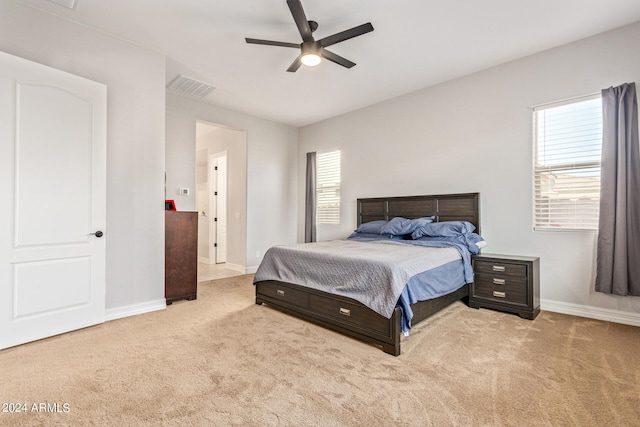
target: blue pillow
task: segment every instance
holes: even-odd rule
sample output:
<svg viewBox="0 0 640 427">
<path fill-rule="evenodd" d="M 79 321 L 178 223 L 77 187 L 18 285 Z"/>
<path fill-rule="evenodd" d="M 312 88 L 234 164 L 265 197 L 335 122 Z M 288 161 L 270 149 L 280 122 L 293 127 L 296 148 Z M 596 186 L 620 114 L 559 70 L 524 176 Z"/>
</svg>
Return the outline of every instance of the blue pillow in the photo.
<svg viewBox="0 0 640 427">
<path fill-rule="evenodd" d="M 390 220 L 382 229 L 381 233 L 395 236 L 402 235 L 408 235 L 413 233 L 417 229 L 430 223 L 434 220 L 434 216 L 430 217 L 425 217 L 414 219 L 409 219 L 401 217 L 395 217 Z"/>
<path fill-rule="evenodd" d="M 375 220 L 377 221 L 372 221 L 361 224 L 356 230 L 357 233 L 380 234 L 382 233 L 382 228 L 389 222 L 385 220 Z"/>
<path fill-rule="evenodd" d="M 417 239 L 424 236 L 430 236 L 434 237 L 439 236 L 455 236 L 462 235 L 473 232 L 475 230 L 475 226 L 469 222 L 465 221 L 443 221 L 445 222 L 440 222 L 424 224 L 412 232 L 412 238 Z"/>
</svg>

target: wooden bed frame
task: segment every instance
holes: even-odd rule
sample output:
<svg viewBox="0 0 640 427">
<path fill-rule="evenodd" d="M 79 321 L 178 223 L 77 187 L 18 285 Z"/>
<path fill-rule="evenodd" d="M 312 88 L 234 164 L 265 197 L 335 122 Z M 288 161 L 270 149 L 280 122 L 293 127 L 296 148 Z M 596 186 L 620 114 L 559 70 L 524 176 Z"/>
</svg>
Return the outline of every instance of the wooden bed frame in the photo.
<svg viewBox="0 0 640 427">
<path fill-rule="evenodd" d="M 359 302 L 352 299 L 324 292 L 303 286 L 276 281 L 264 281 L 256 283 L 256 305 L 265 303 L 276 309 L 370 343 L 382 346 L 383 352 L 396 356 L 401 353 L 401 308 L 396 307 L 391 318 L 387 319 Z M 378 220 L 388 220 L 394 217 L 416 218 L 435 215 L 435 222 L 461 220 L 468 221 L 475 225 L 478 233 L 480 228 L 479 213 L 479 193 L 373 198 L 357 199 L 357 224 Z M 469 283 L 453 293 L 411 305 L 413 311 L 412 326 L 459 300 L 468 297 Z"/>
</svg>

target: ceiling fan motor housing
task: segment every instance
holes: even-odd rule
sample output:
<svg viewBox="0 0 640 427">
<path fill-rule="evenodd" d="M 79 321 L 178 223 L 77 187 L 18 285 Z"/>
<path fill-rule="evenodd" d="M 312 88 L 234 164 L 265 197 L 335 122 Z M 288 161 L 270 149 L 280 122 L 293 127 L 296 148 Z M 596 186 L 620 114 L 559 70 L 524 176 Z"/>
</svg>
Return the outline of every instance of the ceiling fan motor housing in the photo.
<svg viewBox="0 0 640 427">
<path fill-rule="evenodd" d="M 315 54 L 319 56 L 320 55 L 321 45 L 319 41 L 307 41 L 309 42 L 305 42 L 301 43 L 301 50 L 303 55 L 306 54 Z"/>
</svg>

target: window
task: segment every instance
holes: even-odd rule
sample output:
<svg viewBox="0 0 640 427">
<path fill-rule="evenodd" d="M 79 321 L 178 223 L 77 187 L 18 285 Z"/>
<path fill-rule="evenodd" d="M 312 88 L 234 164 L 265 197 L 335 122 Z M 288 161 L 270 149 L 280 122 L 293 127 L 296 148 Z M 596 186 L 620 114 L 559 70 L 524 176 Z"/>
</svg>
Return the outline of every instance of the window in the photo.
<svg viewBox="0 0 640 427">
<path fill-rule="evenodd" d="M 566 102 L 550 104 L 534 107 L 534 230 L 597 230 L 599 211 L 602 134 L 602 107 L 600 94 L 576 99 Z"/>
<path fill-rule="evenodd" d="M 340 224 L 340 164 L 341 154 L 340 150 L 335 150 L 330 152 L 319 153 L 317 157 L 317 180 L 316 184 L 317 194 L 317 199 L 316 222 L 319 224 Z"/>
</svg>

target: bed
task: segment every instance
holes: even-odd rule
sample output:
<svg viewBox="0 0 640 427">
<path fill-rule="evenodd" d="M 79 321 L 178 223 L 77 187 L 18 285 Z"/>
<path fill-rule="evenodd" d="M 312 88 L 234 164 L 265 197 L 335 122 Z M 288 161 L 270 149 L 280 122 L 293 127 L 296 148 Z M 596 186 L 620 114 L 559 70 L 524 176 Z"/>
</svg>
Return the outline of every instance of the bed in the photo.
<svg viewBox="0 0 640 427">
<path fill-rule="evenodd" d="M 398 304 L 390 308 L 390 313 L 381 314 L 356 299 L 315 288 L 310 278 L 308 284 L 294 283 L 283 280 L 259 280 L 257 275 L 255 283 L 256 304 L 266 304 L 271 307 L 300 318 L 382 347 L 383 352 L 396 356 L 401 354 L 401 339 L 404 327 L 403 310 Z M 464 221 L 474 224 L 476 233 L 480 233 L 479 214 L 479 193 L 369 198 L 357 199 L 357 226 L 374 221 L 389 220 L 396 217 L 413 218 L 433 217 L 433 222 Z M 431 299 L 412 303 L 409 310 L 413 312 L 411 324 L 416 325 L 454 302 L 468 297 L 469 285 L 468 281 L 453 291 Z M 262 263 L 257 274 L 261 272 Z"/>
</svg>

